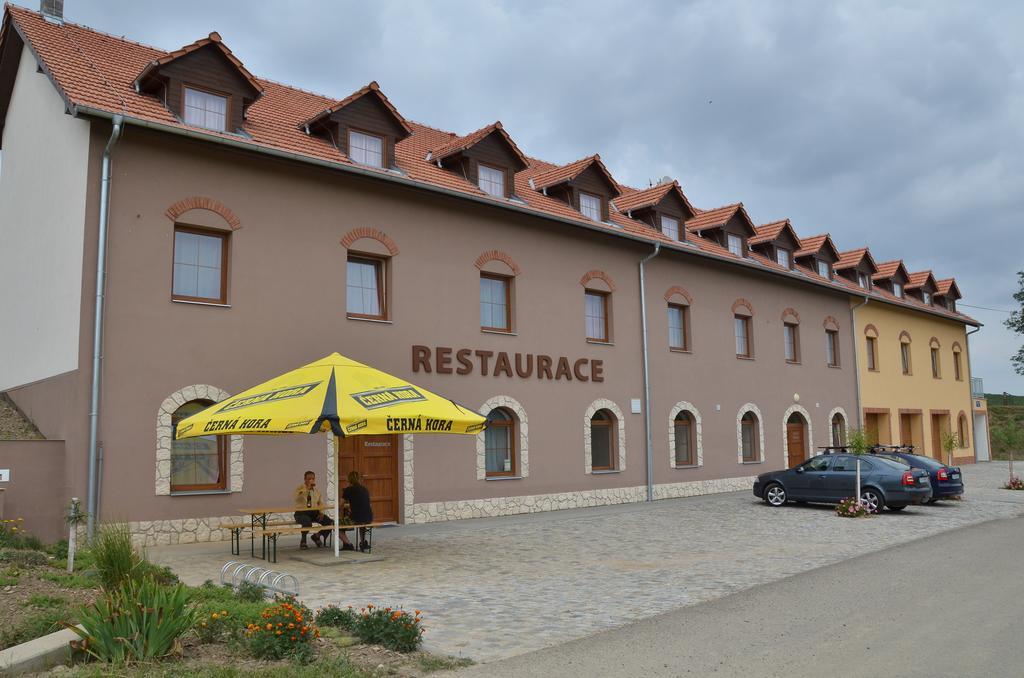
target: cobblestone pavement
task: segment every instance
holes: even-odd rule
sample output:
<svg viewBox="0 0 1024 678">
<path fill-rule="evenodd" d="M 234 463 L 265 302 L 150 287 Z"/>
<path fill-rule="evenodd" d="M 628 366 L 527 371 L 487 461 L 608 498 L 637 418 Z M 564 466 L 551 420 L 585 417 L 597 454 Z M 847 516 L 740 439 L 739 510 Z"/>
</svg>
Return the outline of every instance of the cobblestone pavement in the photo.
<svg viewBox="0 0 1024 678">
<path fill-rule="evenodd" d="M 424 610 L 426 618 L 425 650 L 489 661 L 531 651 L 877 550 L 965 525 L 1024 514 L 1024 494 L 996 489 L 1008 477 L 1005 461 L 964 467 L 966 500 L 885 513 L 865 520 L 839 520 L 831 507 L 789 506 L 781 510 L 768 507 L 747 492 L 537 514 L 381 529 L 375 532 L 374 554 L 383 560 L 324 567 L 294 560 L 296 536 L 287 538 L 275 569 L 295 575 L 301 582 L 303 600 L 313 608 L 330 603 L 360 607 L 367 603 Z M 171 566 L 188 584 L 217 579 L 222 565 L 231 558 L 227 542 L 151 548 L 149 554 L 154 561 Z"/>
</svg>

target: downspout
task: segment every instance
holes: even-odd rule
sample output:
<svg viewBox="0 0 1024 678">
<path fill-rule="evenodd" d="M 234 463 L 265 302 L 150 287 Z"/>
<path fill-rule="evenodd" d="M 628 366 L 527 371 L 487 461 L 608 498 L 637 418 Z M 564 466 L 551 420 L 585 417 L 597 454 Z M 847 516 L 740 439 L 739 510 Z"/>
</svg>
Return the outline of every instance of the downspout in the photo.
<svg viewBox="0 0 1024 678">
<path fill-rule="evenodd" d="M 977 463 L 977 448 L 976 444 L 977 436 L 977 432 L 974 426 L 973 410 L 974 406 L 973 375 L 971 364 L 971 356 L 969 337 L 974 334 L 980 331 L 981 327 L 979 326 L 970 331 L 966 332 L 965 336 L 967 353 L 967 367 L 970 399 L 967 414 L 969 417 L 970 430 L 974 432 L 974 439 L 971 446 L 974 452 L 974 459 Z M 986 414 L 986 433 L 990 437 L 991 423 Z M 991 451 L 991 442 L 989 438 L 989 458 L 990 462 L 992 458 Z M 959 441 L 963 445 L 964 441 Z"/>
<path fill-rule="evenodd" d="M 111 174 L 111 151 L 121 135 L 123 120 L 122 115 L 115 115 L 112 120 L 113 125 L 111 135 L 102 155 L 98 234 L 97 243 L 96 293 L 93 346 L 92 377 L 90 400 L 90 419 L 88 471 L 87 518 L 87 538 L 91 543 L 94 533 L 99 502 L 97 483 L 97 458 L 102 358 L 102 346 L 104 302 Z"/>
<path fill-rule="evenodd" d="M 647 316 L 645 286 L 645 263 L 658 255 L 661 247 L 661 243 L 656 243 L 654 251 L 639 261 L 639 278 L 642 333 L 642 363 L 643 367 L 644 411 L 646 452 L 647 502 L 653 501 L 653 448 L 651 422 L 651 405 L 649 371 Z"/>
<path fill-rule="evenodd" d="M 851 312 L 854 338 L 853 339 L 854 348 L 853 352 L 855 373 L 855 386 L 858 429 L 863 429 L 864 425 L 864 421 L 863 408 L 861 400 L 861 375 L 859 361 L 858 329 L 856 318 L 856 310 L 869 302 L 870 298 L 865 295 L 863 301 L 852 307 Z"/>
</svg>

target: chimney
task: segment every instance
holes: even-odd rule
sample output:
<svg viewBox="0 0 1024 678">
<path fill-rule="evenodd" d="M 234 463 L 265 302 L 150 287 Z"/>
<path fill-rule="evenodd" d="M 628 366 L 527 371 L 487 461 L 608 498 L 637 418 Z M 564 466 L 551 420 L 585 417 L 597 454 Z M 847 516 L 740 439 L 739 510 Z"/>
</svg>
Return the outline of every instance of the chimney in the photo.
<svg viewBox="0 0 1024 678">
<path fill-rule="evenodd" d="M 64 6 L 64 0 L 41 0 L 40 5 L 40 11 L 45 20 L 58 24 L 62 24 L 64 20 L 63 12 Z"/>
</svg>

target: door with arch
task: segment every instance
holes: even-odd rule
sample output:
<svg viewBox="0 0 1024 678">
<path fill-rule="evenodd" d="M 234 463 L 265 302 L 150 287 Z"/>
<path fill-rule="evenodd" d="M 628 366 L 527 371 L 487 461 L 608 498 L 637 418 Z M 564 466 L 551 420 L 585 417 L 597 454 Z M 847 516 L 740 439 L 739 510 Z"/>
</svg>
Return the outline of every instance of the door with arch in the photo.
<svg viewBox="0 0 1024 678">
<path fill-rule="evenodd" d="M 791 468 L 807 460 L 808 456 L 807 445 L 807 423 L 800 413 L 794 412 L 787 421 L 786 426 L 786 431 L 788 454 L 788 466 Z"/>
</svg>

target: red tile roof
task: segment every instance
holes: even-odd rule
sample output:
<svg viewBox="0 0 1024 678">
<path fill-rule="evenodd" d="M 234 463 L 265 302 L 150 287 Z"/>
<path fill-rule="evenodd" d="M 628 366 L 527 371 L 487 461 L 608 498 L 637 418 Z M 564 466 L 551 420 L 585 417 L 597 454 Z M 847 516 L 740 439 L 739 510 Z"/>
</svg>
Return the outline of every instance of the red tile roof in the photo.
<svg viewBox="0 0 1024 678">
<path fill-rule="evenodd" d="M 936 294 L 938 296 L 950 296 L 952 292 L 958 298 L 963 298 L 954 277 L 947 279 L 936 280 L 936 285 L 937 289 Z"/>
<path fill-rule="evenodd" d="M 869 250 L 865 247 L 839 253 L 839 259 L 833 266 L 834 270 L 842 270 L 859 266 L 862 260 L 867 258 L 873 272 L 878 270 Z"/>
<path fill-rule="evenodd" d="M 873 281 L 887 280 L 895 276 L 898 272 L 902 272 L 905 277 L 909 277 L 906 269 L 901 260 L 891 260 L 893 261 L 882 262 L 877 265 L 877 271 L 872 277 Z"/>
<path fill-rule="evenodd" d="M 784 231 L 788 231 L 791 236 L 797 244 L 798 249 L 800 248 L 802 241 L 797 235 L 788 218 L 755 227 L 756 235 L 748 240 L 748 245 L 756 245 L 772 241 L 778 238 Z"/>
<path fill-rule="evenodd" d="M 908 274 L 908 282 L 906 286 L 907 289 L 918 289 L 930 283 L 933 288 L 938 288 L 935 279 L 930 270 L 926 270 Z"/>
<path fill-rule="evenodd" d="M 430 152 L 430 161 L 442 160 L 451 155 L 465 150 L 475 145 L 495 132 L 500 135 L 520 161 L 523 167 L 529 166 L 529 160 L 521 151 L 504 129 L 500 121 L 491 124 L 464 136 L 451 139 L 448 143 L 444 144 Z"/>
<path fill-rule="evenodd" d="M 262 92 L 263 88 L 257 79 L 245 68 L 243 64 L 222 41 L 221 36 L 215 31 L 209 34 L 207 38 L 200 39 L 177 50 L 171 52 L 148 63 L 138 75 L 135 82 L 140 83 L 154 70 L 164 65 L 211 44 L 218 48 L 221 53 L 234 65 L 245 80 L 258 92 Z"/>
<path fill-rule="evenodd" d="M 757 269 L 770 269 L 795 280 L 812 281 L 860 296 L 864 292 L 840 277 L 828 282 L 800 269 L 788 272 L 764 257 L 739 258 L 709 239 L 692 234 L 685 243 L 676 241 L 615 209 L 609 211 L 609 223 L 591 221 L 564 202 L 532 188 L 530 179 L 537 188 L 572 179 L 595 162 L 612 186 L 618 186 L 597 155 L 561 167 L 527 156 L 528 167 L 514 175 L 517 202 L 490 196 L 463 177 L 426 160 L 427 152 L 450 145 L 458 135 L 404 119 L 374 82 L 341 101 L 267 80 L 252 78 L 263 93 L 248 109 L 243 135 L 217 132 L 187 126 L 169 111 L 158 98 L 135 90 L 135 79 L 150 64 L 182 52 L 168 52 L 68 22 L 61 24 L 45 21 L 40 14 L 17 6 L 5 5 L 4 28 L 11 26 L 25 39 L 73 115 L 122 114 L 130 122 L 156 125 L 168 130 L 181 130 L 199 138 L 227 141 L 235 145 L 344 168 L 355 164 L 325 139 L 305 133 L 304 124 L 373 91 L 411 133 L 395 146 L 396 163 L 401 174 L 359 166 L 359 171 L 457 193 L 505 207 L 529 211 L 537 215 L 572 222 L 591 229 L 664 245 L 680 252 L 691 252 Z M 753 234 L 753 224 L 741 203 L 706 211 L 694 210 L 697 216 L 685 223 L 691 233 L 723 225 L 739 211 Z M 978 322 L 962 314 L 924 306 L 913 300 L 896 299 L 888 295 L 885 300 L 896 305 L 919 308 L 972 325 Z M 869 253 L 865 248 L 842 254 L 855 265 Z M 644 191 L 622 188 L 625 198 Z"/>
<path fill-rule="evenodd" d="M 534 175 L 532 179 L 532 184 L 537 191 L 573 180 L 591 166 L 596 166 L 608 181 L 613 190 L 613 196 L 621 193 L 617 183 L 601 160 L 598 153 L 562 166 L 557 166 Z"/>
<path fill-rule="evenodd" d="M 677 180 L 658 184 L 646 189 L 639 190 L 626 187 L 622 187 L 623 193 L 615 199 L 615 206 L 619 211 L 626 212 L 651 207 L 660 203 L 669 192 L 674 190 L 692 215 L 698 212 L 691 204 L 683 192 Z"/>
<path fill-rule="evenodd" d="M 819 235 L 800 237 L 801 247 L 796 254 L 797 258 L 808 256 L 816 255 L 826 246 L 831 250 L 833 255 L 838 259 L 839 255 L 838 249 L 832 240 L 829 233 Z"/>
<path fill-rule="evenodd" d="M 355 101 L 371 93 L 377 97 L 393 116 L 395 120 L 408 134 L 412 134 L 412 129 L 406 120 L 398 111 L 382 91 L 376 81 L 371 81 L 369 84 L 318 113 L 311 118 L 301 123 L 302 128 L 309 127 L 324 118 L 344 108 Z"/>
</svg>

